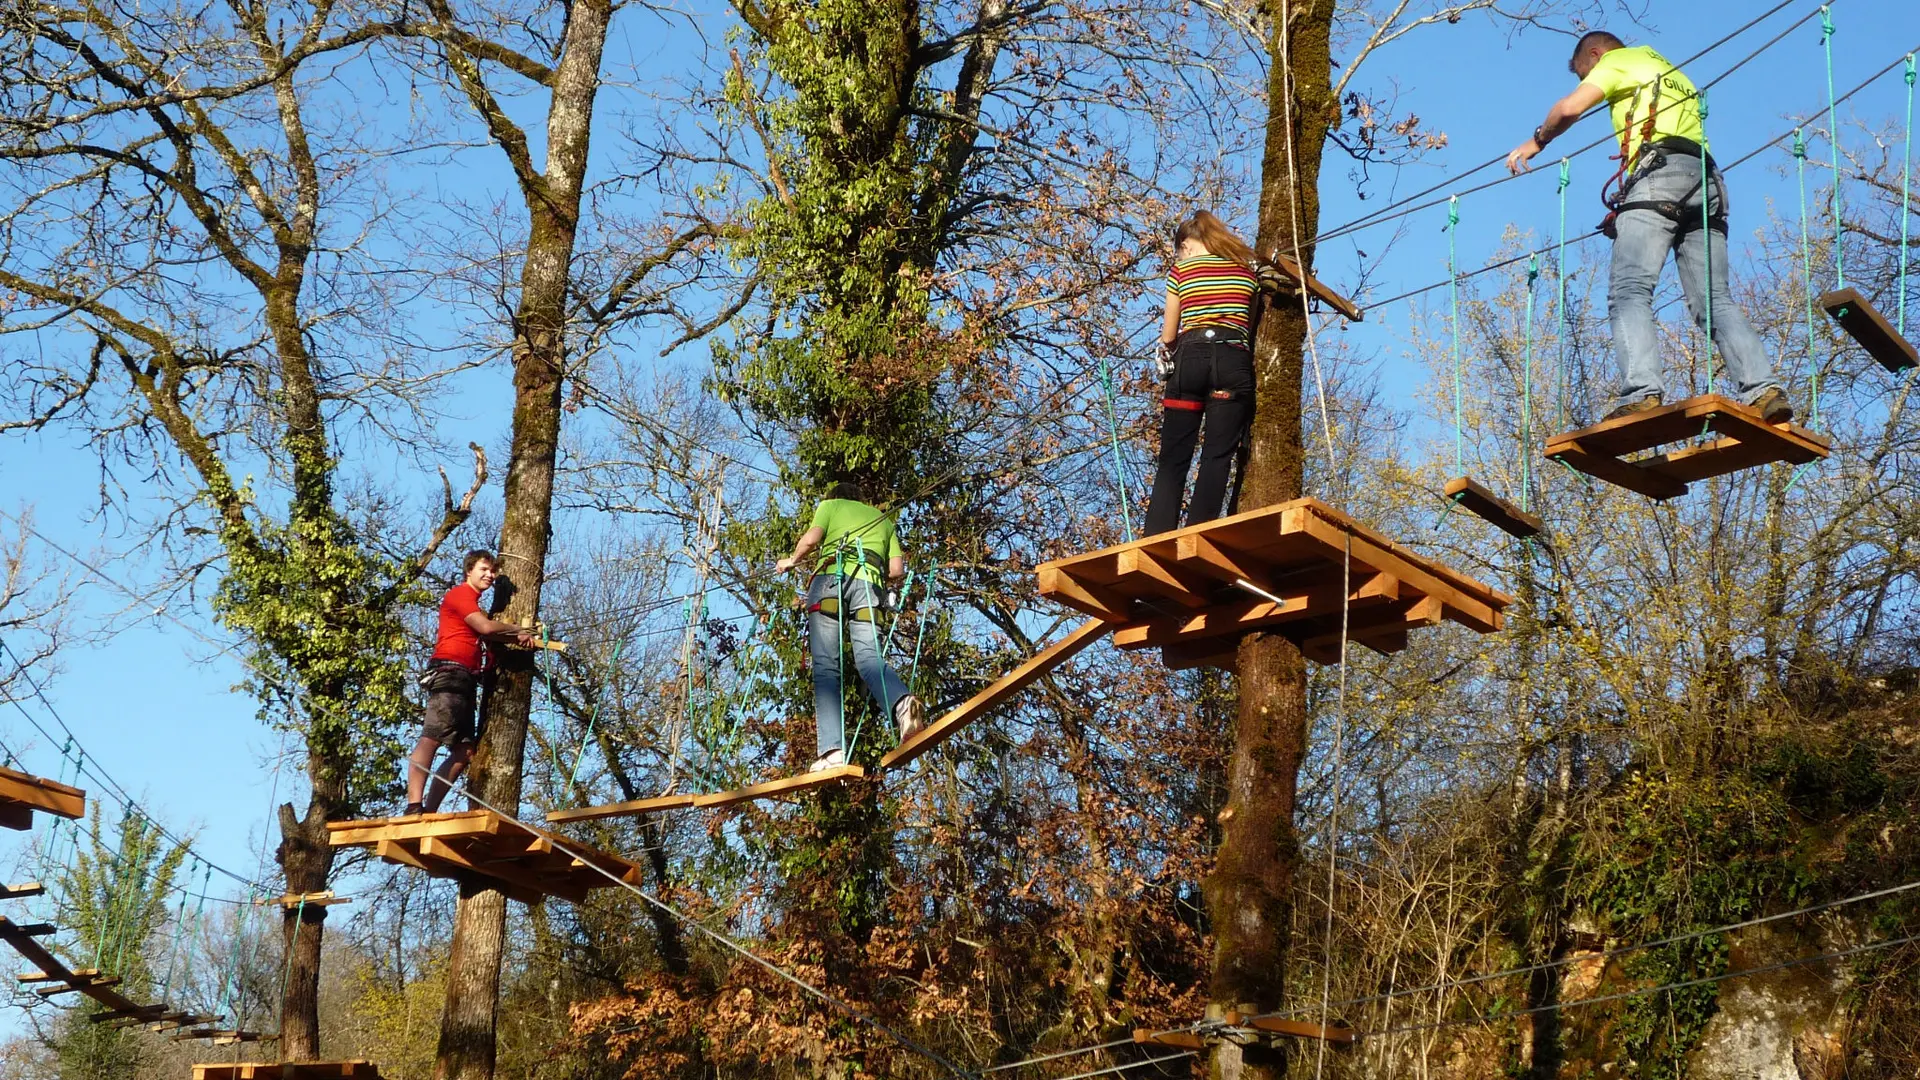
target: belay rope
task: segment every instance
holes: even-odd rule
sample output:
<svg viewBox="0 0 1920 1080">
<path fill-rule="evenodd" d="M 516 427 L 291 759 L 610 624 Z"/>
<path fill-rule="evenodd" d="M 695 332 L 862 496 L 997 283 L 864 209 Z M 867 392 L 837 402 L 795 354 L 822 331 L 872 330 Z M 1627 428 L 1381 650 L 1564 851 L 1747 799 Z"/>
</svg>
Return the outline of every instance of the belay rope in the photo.
<svg viewBox="0 0 1920 1080">
<path fill-rule="evenodd" d="M 1806 317 L 1808 361 L 1810 372 L 1810 404 L 1808 422 L 1810 428 L 1817 430 L 1819 402 L 1819 367 L 1815 323 L 1815 297 L 1810 239 L 1807 216 L 1805 181 L 1807 154 L 1803 129 L 1796 128 L 1791 150 L 1795 159 L 1800 222 L 1800 234 L 1803 271 L 1803 290 L 1806 295 L 1805 313 Z"/>
<path fill-rule="evenodd" d="M 1131 521 L 1126 479 L 1123 470 L 1120 435 L 1118 430 L 1114 387 L 1109 361 L 1103 352 L 1100 362 L 1100 367 L 1105 403 L 1105 410 L 1109 428 L 1114 469 L 1115 487 L 1119 502 L 1126 541 L 1132 542 L 1134 535 Z"/>
<path fill-rule="evenodd" d="M 1458 196 L 1449 197 L 1447 229 L 1449 242 L 1448 259 L 1452 338 L 1454 441 L 1455 473 L 1464 476 L 1463 405 L 1460 314 L 1459 309 L 1457 255 L 1457 227 L 1459 223 Z"/>
<path fill-rule="evenodd" d="M 1901 194 L 1901 225 L 1899 250 L 1898 293 L 1898 312 L 1897 331 L 1903 338 L 1906 334 L 1907 288 L 1909 260 L 1909 224 L 1911 196 L 1913 118 L 1914 91 L 1916 82 L 1916 54 L 1909 53 L 1905 59 L 1904 81 L 1906 86 L 1905 109 L 1905 139 L 1903 143 L 1903 160 Z"/>
<path fill-rule="evenodd" d="M 1529 258 L 1526 280 L 1527 289 L 1523 334 L 1525 350 L 1523 362 L 1523 391 L 1521 425 L 1520 480 L 1520 501 L 1522 511 L 1530 510 L 1532 480 L 1530 466 L 1533 449 L 1532 426 L 1532 373 L 1535 357 L 1534 319 L 1536 284 L 1540 271 L 1539 257 L 1537 253 Z"/>
</svg>

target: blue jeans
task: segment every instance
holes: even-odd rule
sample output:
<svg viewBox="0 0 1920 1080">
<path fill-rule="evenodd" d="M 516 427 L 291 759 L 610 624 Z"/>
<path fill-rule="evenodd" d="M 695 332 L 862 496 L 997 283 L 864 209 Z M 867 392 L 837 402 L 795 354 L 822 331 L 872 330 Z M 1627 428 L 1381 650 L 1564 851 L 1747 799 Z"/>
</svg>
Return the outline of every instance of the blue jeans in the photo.
<svg viewBox="0 0 1920 1080">
<path fill-rule="evenodd" d="M 1665 163 L 1637 177 L 1623 193 L 1622 201 L 1678 201 L 1685 225 L 1653 209 L 1632 209 L 1617 214 L 1608 300 L 1613 337 L 1621 366 L 1620 403 L 1663 395 L 1663 366 L 1652 298 L 1668 253 L 1672 253 L 1690 314 L 1703 331 L 1710 329 L 1707 297 L 1711 296 L 1710 338 L 1724 361 L 1734 397 L 1749 404 L 1778 383 L 1763 343 L 1732 299 L 1729 283 L 1728 246 L 1724 232 L 1702 226 L 1703 200 L 1714 215 L 1725 216 L 1727 203 L 1724 181 L 1717 169 L 1710 171 L 1703 191 L 1700 158 L 1683 153 L 1667 153 Z"/>
<path fill-rule="evenodd" d="M 840 578 L 832 573 L 817 574 L 808 585 L 807 602 L 809 609 L 827 597 L 840 597 L 841 613 L 832 615 L 817 611 L 808 612 L 808 628 L 819 754 L 844 747 L 843 680 L 841 630 L 843 619 L 857 671 L 886 716 L 891 719 L 896 702 L 907 694 L 907 684 L 882 658 L 878 630 L 880 591 L 874 584 L 857 577 Z M 872 608 L 876 622 L 855 620 L 854 613 L 863 608 Z"/>
</svg>

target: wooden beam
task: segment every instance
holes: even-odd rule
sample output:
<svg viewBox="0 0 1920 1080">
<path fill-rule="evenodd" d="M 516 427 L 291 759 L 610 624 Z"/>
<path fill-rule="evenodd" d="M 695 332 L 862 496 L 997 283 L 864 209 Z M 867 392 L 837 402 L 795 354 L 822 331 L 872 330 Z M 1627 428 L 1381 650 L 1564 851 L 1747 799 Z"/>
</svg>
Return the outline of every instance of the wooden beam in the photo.
<svg viewBox="0 0 1920 1080">
<path fill-rule="evenodd" d="M 63 981 L 73 978 L 88 978 L 98 976 L 100 971 L 94 968 L 82 968 L 53 973 L 42 971 L 32 971 L 23 973 L 16 977 L 22 985 L 40 982 Z"/>
<path fill-rule="evenodd" d="M 489 810 L 482 809 L 461 812 L 327 823 L 332 846 L 362 846 L 384 839 L 415 839 L 426 836 L 493 834 L 499 832 L 505 819 Z"/>
<path fill-rule="evenodd" d="M 700 795 L 694 804 L 703 808 L 716 808 L 773 796 L 793 793 L 846 781 L 863 779 L 866 775 L 865 769 L 857 765 L 844 765 L 816 772 L 800 774 L 768 781 L 737 790 Z"/>
<path fill-rule="evenodd" d="M 1039 592 L 1043 595 L 1107 622 L 1120 624 L 1131 620 L 1132 601 L 1102 586 L 1080 580 L 1062 568 L 1043 565 L 1039 570 Z"/>
<path fill-rule="evenodd" d="M 106 987 L 116 985 L 122 981 L 120 977 L 115 975 L 97 976 L 81 976 L 76 972 L 77 979 L 64 985 L 36 988 L 35 993 L 42 997 L 51 997 L 68 992 L 80 992 L 89 987 Z"/>
<path fill-rule="evenodd" d="M 1229 1010 L 1225 1018 L 1228 1025 L 1236 1027 L 1247 1027 L 1266 1032 L 1320 1040 L 1339 1045 L 1350 1045 L 1356 1041 L 1357 1035 L 1353 1029 L 1342 1025 L 1325 1025 L 1274 1017 L 1248 1015 Z"/>
<path fill-rule="evenodd" d="M 1156 1031 L 1149 1029 L 1134 1029 L 1133 1034 L 1133 1041 L 1137 1044 L 1165 1046 L 1194 1050 L 1204 1049 L 1207 1043 L 1200 1035 L 1186 1031 Z"/>
<path fill-rule="evenodd" d="M 1819 304 L 1858 343 L 1889 372 L 1896 374 L 1920 365 L 1920 351 L 1908 340 L 1856 290 L 1850 287 L 1828 292 L 1820 297 Z"/>
<path fill-rule="evenodd" d="M 1446 497 L 1498 528 L 1520 539 L 1532 538 L 1542 532 L 1545 524 L 1539 517 L 1526 512 L 1468 477 L 1462 476 L 1449 481 L 1445 488 Z"/>
<path fill-rule="evenodd" d="M 1229 549 L 1205 534 L 1180 535 L 1176 542 L 1176 564 L 1210 575 L 1228 584 L 1241 579 L 1263 588 L 1270 588 L 1265 565 L 1241 553 Z"/>
<path fill-rule="evenodd" d="M 695 806 L 698 795 L 691 793 L 659 796 L 617 803 L 573 809 L 556 810 L 547 813 L 544 819 L 550 823 L 563 823 L 651 813 Z"/>
<path fill-rule="evenodd" d="M 1311 274 L 1303 274 L 1297 262 L 1275 251 L 1267 261 L 1293 280 L 1297 289 L 1303 285 L 1309 294 L 1322 300 L 1352 322 L 1363 321 L 1363 311 L 1351 301 L 1333 290 Z"/>
<path fill-rule="evenodd" d="M 69 819 L 77 819 L 85 815 L 85 790 L 8 768 L 0 767 L 0 803 L 14 803 Z"/>
<path fill-rule="evenodd" d="M 951 711 L 926 725 L 923 729 L 882 757 L 880 767 L 890 769 L 906 763 L 935 746 L 1107 634 L 1113 628 L 1108 622 L 1096 618 L 1083 623 L 1065 636 L 1053 642 Z"/>
<path fill-rule="evenodd" d="M 338 897 L 330 890 L 298 894 L 286 894 L 276 898 L 255 898 L 252 903 L 259 906 L 276 905 L 286 909 L 297 909 L 302 906 L 311 907 L 318 907 L 352 903 L 352 897 Z"/>
<path fill-rule="evenodd" d="M 521 895 L 514 897 L 531 904 L 546 895 L 556 895 L 575 903 L 583 902 L 587 891 L 585 887 L 569 882 L 542 877 L 530 869 L 495 859 L 481 859 L 469 857 L 446 839 L 438 837 L 426 837 L 421 840 L 419 853 L 422 858 L 451 865 L 471 875 L 502 883 L 510 894 L 517 890 Z"/>
<path fill-rule="evenodd" d="M 1117 569 L 1119 577 L 1130 579 L 1149 591 L 1192 609 L 1203 610 L 1209 606 L 1207 594 L 1218 588 L 1218 582 L 1188 570 L 1176 568 L 1175 564 L 1141 548 L 1129 548 L 1118 552 Z"/>
<path fill-rule="evenodd" d="M 1445 580 L 1411 558 L 1366 536 L 1344 530 L 1337 524 L 1315 514 L 1309 516 L 1302 531 L 1320 541 L 1335 558 L 1350 550 L 1354 564 L 1395 576 L 1402 585 L 1440 600 L 1465 624 L 1483 634 L 1500 630 L 1504 622 L 1502 611 L 1487 600 Z"/>
<path fill-rule="evenodd" d="M 1324 615 L 1329 609 L 1338 610 L 1341 605 L 1339 582 L 1287 594 L 1279 594 L 1281 603 L 1255 595 L 1237 604 L 1219 605 L 1191 616 L 1157 619 L 1116 630 L 1112 641 L 1116 648 L 1133 649 L 1171 645 L 1207 637 L 1239 636 L 1256 629 Z M 1374 573 L 1360 567 L 1350 599 L 1351 606 L 1364 607 L 1399 599 L 1399 582 L 1390 575 Z"/>
</svg>

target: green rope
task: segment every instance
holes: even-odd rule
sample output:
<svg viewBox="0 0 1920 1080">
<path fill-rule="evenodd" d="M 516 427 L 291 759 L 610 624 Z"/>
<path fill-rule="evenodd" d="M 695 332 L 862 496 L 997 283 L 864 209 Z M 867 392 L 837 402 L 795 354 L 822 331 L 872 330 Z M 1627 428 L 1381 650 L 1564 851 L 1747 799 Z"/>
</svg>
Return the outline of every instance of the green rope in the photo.
<svg viewBox="0 0 1920 1080">
<path fill-rule="evenodd" d="M 1708 111 L 1707 91 L 1702 88 L 1697 95 L 1697 108 L 1702 130 L 1700 164 L 1701 173 L 1700 186 L 1702 205 L 1702 219 L 1701 234 L 1703 246 L 1704 294 L 1703 301 L 1707 392 L 1713 394 L 1715 384 L 1713 362 L 1713 300 L 1712 296 L 1713 274 L 1711 239 L 1711 213 L 1712 193 L 1709 183 L 1710 177 L 1708 165 L 1709 149 L 1705 128 Z"/>
<path fill-rule="evenodd" d="M 1565 260 L 1567 237 L 1566 221 L 1567 201 L 1566 194 L 1570 186 L 1570 158 L 1561 158 L 1557 191 L 1559 206 L 1559 229 L 1556 260 L 1557 294 L 1557 333 L 1559 338 L 1557 388 L 1559 411 L 1559 426 L 1564 429 L 1568 426 L 1569 413 L 1566 405 L 1568 374 L 1568 344 L 1566 294 L 1567 290 L 1567 274 Z"/>
<path fill-rule="evenodd" d="M 1114 468 L 1115 483 L 1122 515 L 1124 532 L 1127 542 L 1132 542 L 1134 535 L 1131 521 L 1126 479 L 1124 474 L 1112 376 L 1108 359 L 1103 353 L 1100 362 L 1106 413 L 1109 426 Z"/>
<path fill-rule="evenodd" d="M 1796 164 L 1797 190 L 1800 215 L 1800 228 L 1806 315 L 1808 360 L 1810 372 L 1811 397 L 1808 424 L 1813 430 L 1818 430 L 1819 386 L 1819 369 L 1814 310 L 1815 301 L 1810 236 L 1807 219 L 1805 173 L 1807 160 L 1805 140 L 1802 129 L 1795 129 L 1792 151 Z"/>
<path fill-rule="evenodd" d="M 923 647 L 927 615 L 934 602 L 938 578 L 938 571 L 937 567 L 929 573 L 923 601 L 924 606 L 920 616 L 912 664 L 908 678 L 910 685 L 915 681 Z"/>
<path fill-rule="evenodd" d="M 589 716 L 575 760 L 568 774 L 567 792 L 570 799 L 574 794 L 579 769 L 592 736 L 603 696 L 596 695 L 590 710 Z M 609 683 L 617 670 L 620 656 L 624 646 L 624 638 L 617 642 L 609 664 Z"/>
<path fill-rule="evenodd" d="M 1532 394 L 1531 375 L 1535 357 L 1534 322 L 1536 282 L 1540 272 L 1539 254 L 1534 254 L 1529 260 L 1527 272 L 1527 292 L 1524 320 L 1525 357 L 1523 371 L 1523 394 L 1520 467 L 1521 477 L 1521 509 L 1530 510 L 1531 479 L 1530 468 L 1532 449 Z"/>
<path fill-rule="evenodd" d="M 183 887 L 181 892 L 174 919 L 167 953 L 168 961 L 163 986 L 159 998 L 163 1001 L 169 996 L 176 963 L 181 931 L 185 923 L 185 914 L 188 890 Z"/>
<path fill-rule="evenodd" d="M 299 934 L 300 924 L 306 904 L 306 896 L 303 892 L 298 902 L 292 927 L 287 939 L 286 948 L 286 962 L 284 966 L 282 985 L 280 991 L 281 1008 L 280 1015 L 280 1029 L 284 1031 L 286 997 L 291 977 L 291 971 L 295 954 L 295 944 Z"/>
<path fill-rule="evenodd" d="M 1845 288 L 1843 238 L 1844 232 L 1842 210 L 1841 175 L 1839 157 L 1839 136 L 1834 88 L 1831 40 L 1835 32 L 1829 6 L 1823 5 L 1820 10 L 1822 25 L 1822 42 L 1825 58 L 1833 182 L 1831 204 L 1834 221 L 1834 259 L 1837 288 Z"/>
<path fill-rule="evenodd" d="M 1457 256 L 1457 226 L 1459 222 L 1458 196 L 1451 196 L 1448 205 L 1448 222 L 1446 228 L 1449 241 L 1449 294 L 1451 311 L 1456 473 L 1464 475 L 1463 404 L 1460 317 L 1459 310 Z"/>
<path fill-rule="evenodd" d="M 164 987 L 160 995 L 160 1000 L 167 1000 L 171 995 L 182 931 L 187 925 L 202 925 L 204 907 L 209 886 L 212 867 L 197 856 L 192 857 L 203 865 L 203 883 L 195 903 L 195 911 L 191 920 L 181 917 L 179 924 L 175 926 L 174 947 L 170 952 L 169 963 Z M 186 932 L 187 944 L 191 948 L 192 933 Z M 182 892 L 182 910 L 185 904 L 185 890 Z M 190 869 L 185 879 L 190 886 Z"/>
<path fill-rule="evenodd" d="M 1905 59 L 1904 81 L 1907 89 L 1905 101 L 1906 138 L 1903 144 L 1903 162 L 1901 200 L 1901 242 L 1899 246 L 1898 331 L 1903 338 L 1906 334 L 1907 286 L 1909 259 L 1909 211 L 1911 195 L 1914 90 L 1916 82 L 1916 54 L 1909 53 Z"/>
<path fill-rule="evenodd" d="M 228 967 L 224 977 L 220 1002 L 216 1010 L 220 1016 L 233 1016 L 235 1029 L 239 1027 L 237 1011 L 234 1005 L 233 996 L 241 943 L 244 936 L 244 922 L 249 909 L 242 907 L 236 918 L 236 934 L 230 950 Z M 249 905 L 254 896 L 250 891 L 247 898 Z"/>
</svg>

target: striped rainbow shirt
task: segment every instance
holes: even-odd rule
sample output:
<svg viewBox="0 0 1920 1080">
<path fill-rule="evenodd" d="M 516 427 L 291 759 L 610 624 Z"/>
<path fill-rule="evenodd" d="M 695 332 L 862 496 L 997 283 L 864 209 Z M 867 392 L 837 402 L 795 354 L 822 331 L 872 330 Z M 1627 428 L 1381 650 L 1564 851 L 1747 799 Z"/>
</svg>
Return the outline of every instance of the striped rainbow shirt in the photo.
<svg viewBox="0 0 1920 1080">
<path fill-rule="evenodd" d="M 1197 327 L 1224 326 L 1246 330 L 1250 327 L 1249 310 L 1257 285 L 1256 277 L 1248 267 L 1223 257 L 1207 254 L 1177 261 L 1168 276 L 1168 289 L 1177 299 L 1179 307 L 1179 332 L 1184 333 Z"/>
</svg>

